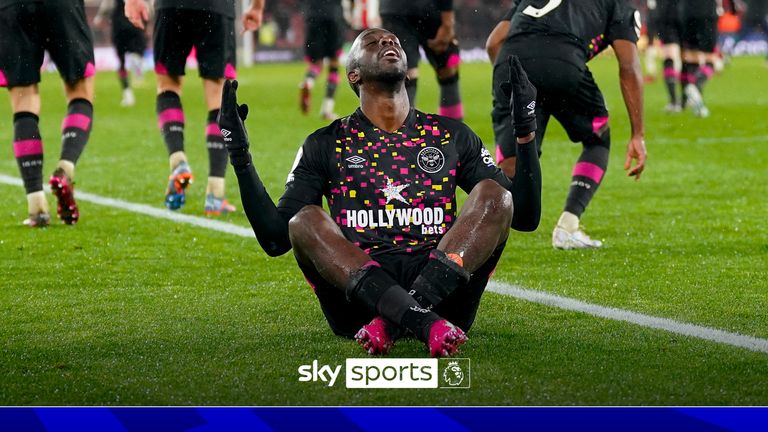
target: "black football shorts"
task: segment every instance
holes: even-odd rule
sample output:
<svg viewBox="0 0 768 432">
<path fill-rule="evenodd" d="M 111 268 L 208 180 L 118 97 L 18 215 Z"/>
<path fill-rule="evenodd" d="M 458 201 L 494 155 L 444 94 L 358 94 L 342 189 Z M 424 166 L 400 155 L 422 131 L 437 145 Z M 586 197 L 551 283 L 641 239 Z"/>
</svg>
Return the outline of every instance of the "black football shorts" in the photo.
<svg viewBox="0 0 768 432">
<path fill-rule="evenodd" d="M 340 56 L 344 39 L 345 27 L 343 23 L 338 20 L 330 19 L 309 18 L 305 20 L 305 56 L 307 60 L 314 62 L 319 61 L 325 58 L 332 58 Z"/>
<path fill-rule="evenodd" d="M 509 81 L 509 65 L 506 58 L 512 54 L 517 54 L 531 82 L 537 89 L 536 113 L 537 125 L 537 142 L 539 154 L 549 118 L 553 115 L 566 131 L 570 140 L 574 142 L 582 142 L 591 135 L 598 133 L 608 124 L 608 113 L 603 96 L 586 64 L 576 64 L 562 59 L 575 57 L 564 54 L 562 58 L 550 57 L 535 57 L 536 53 L 542 51 L 531 45 L 516 45 L 505 43 L 499 53 L 493 72 L 493 107 L 492 116 L 498 161 L 516 154 L 516 140 L 513 132 L 512 115 L 506 97 L 500 89 L 500 83 Z M 575 49 L 569 45 L 563 47 L 564 50 Z"/>
<path fill-rule="evenodd" d="M 31 85 L 40 82 L 40 70 L 44 57 L 44 52 L 48 51 L 63 80 L 71 83 L 95 74 L 92 35 L 86 21 L 83 0 L 77 1 L 40 3 L 34 2 L 24 2 L 12 4 L 0 10 L 0 86 L 11 87 Z"/>
<path fill-rule="evenodd" d="M 429 62 L 435 70 L 459 66 L 459 46 L 455 43 L 450 44 L 445 52 L 438 54 L 428 47 L 428 40 L 434 38 L 441 23 L 440 15 L 421 16 L 401 15 L 382 15 L 382 26 L 397 36 L 406 55 L 409 69 L 417 68 L 420 60 L 419 46 L 422 47 Z"/>
<path fill-rule="evenodd" d="M 234 19 L 214 12 L 188 9 L 162 8 L 157 11 L 154 27 L 154 57 L 156 74 L 180 76 L 185 74 L 186 61 L 193 47 L 195 48 L 200 76 L 207 79 L 235 78 L 235 60 L 236 56 Z"/>
<path fill-rule="evenodd" d="M 686 49 L 701 51 L 707 53 L 712 53 L 715 49 L 717 41 L 717 22 L 715 17 L 687 17 L 683 24 L 682 47 Z"/>
</svg>

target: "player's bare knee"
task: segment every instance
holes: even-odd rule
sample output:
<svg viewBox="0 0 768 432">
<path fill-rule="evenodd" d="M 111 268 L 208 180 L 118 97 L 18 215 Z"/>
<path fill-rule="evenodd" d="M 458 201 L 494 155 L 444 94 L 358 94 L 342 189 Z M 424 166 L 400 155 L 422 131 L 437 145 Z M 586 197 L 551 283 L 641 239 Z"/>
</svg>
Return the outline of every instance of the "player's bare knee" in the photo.
<svg viewBox="0 0 768 432">
<path fill-rule="evenodd" d="M 508 227 L 510 225 L 514 207 L 511 193 L 495 181 L 490 179 L 485 179 L 477 184 L 469 196 L 474 195 L 475 200 L 483 208 L 484 216 L 499 221 L 500 225 Z"/>
<path fill-rule="evenodd" d="M 323 208 L 315 205 L 308 205 L 304 207 L 295 215 L 290 219 L 288 224 L 290 241 L 294 245 L 299 244 L 304 241 L 320 232 L 322 227 L 329 222 L 333 224 L 333 222 Z"/>
</svg>

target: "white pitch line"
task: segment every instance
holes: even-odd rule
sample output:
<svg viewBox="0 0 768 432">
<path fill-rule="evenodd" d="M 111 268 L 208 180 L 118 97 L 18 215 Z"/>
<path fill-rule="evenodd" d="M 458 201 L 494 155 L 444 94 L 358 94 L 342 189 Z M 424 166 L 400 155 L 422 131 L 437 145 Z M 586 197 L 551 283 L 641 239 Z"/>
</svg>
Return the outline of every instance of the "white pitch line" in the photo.
<svg viewBox="0 0 768 432">
<path fill-rule="evenodd" d="M 206 218 L 188 215 L 146 205 L 101 196 L 77 190 L 76 195 L 78 201 L 90 202 L 95 204 L 119 209 L 148 216 L 196 226 L 243 237 L 255 238 L 254 232 L 251 229 L 220 221 Z M 21 179 L 0 174 L 0 183 L 17 186 L 23 186 Z"/>
<path fill-rule="evenodd" d="M 725 331 L 709 327 L 691 324 L 670 319 L 652 316 L 616 308 L 607 307 L 585 302 L 576 299 L 560 296 L 545 292 L 527 289 L 505 283 L 491 282 L 487 289 L 493 292 L 532 302 L 565 310 L 585 313 L 590 315 L 618 321 L 622 321 L 642 326 L 666 331 L 677 334 L 730 345 L 768 354 L 768 340 Z"/>
<path fill-rule="evenodd" d="M 585 313 L 593 316 L 635 324 L 644 327 L 662 330 L 681 335 L 729 345 L 768 354 L 768 340 L 712 328 L 639 313 L 621 309 L 602 306 L 552 294 L 545 292 L 527 289 L 501 282 L 491 282 L 487 289 L 492 292 L 524 300 L 565 310 Z M 167 210 L 87 193 L 77 190 L 77 200 L 128 211 L 152 217 L 164 219 L 243 237 L 254 238 L 254 234 L 251 229 L 220 221 L 172 212 Z M 0 174 L 0 183 L 16 186 L 23 186 L 20 179 Z"/>
</svg>

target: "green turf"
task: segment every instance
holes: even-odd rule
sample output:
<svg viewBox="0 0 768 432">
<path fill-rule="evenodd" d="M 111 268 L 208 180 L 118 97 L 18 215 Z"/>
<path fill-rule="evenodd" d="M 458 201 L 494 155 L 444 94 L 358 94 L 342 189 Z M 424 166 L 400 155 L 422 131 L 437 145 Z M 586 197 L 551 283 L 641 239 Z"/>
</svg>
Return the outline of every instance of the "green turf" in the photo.
<svg viewBox="0 0 768 432">
<path fill-rule="evenodd" d="M 343 364 L 346 357 L 365 357 L 355 343 L 333 336 L 290 254 L 274 260 L 259 250 L 257 241 L 81 202 L 82 221 L 74 228 L 56 224 L 45 230 L 31 230 L 19 224 L 27 212 L 22 188 L 0 184 L 0 378 L 0 404 L 151 404 L 315 404 L 320 405 L 539 404 L 768 405 L 768 355 L 486 293 L 463 356 L 472 358 L 472 390 L 351 390 L 298 381 L 297 367 L 316 359 L 325 364 Z M 703 120 L 689 114 L 665 115 L 663 83 L 648 85 L 646 93 L 648 168 L 639 183 L 625 177 L 622 167 L 628 128 L 613 58 L 599 58 L 591 64 L 612 113 L 613 151 L 607 177 L 583 220 L 591 235 L 606 241 L 602 251 L 554 252 L 548 238 L 562 207 L 579 147 L 568 142 L 561 128 L 552 122 L 543 150 L 544 208 L 541 228 L 534 234 L 513 233 L 495 279 L 600 304 L 768 339 L 768 235 L 766 193 L 768 84 L 762 58 L 739 58 L 707 86 L 705 95 L 713 117 Z M 78 167 L 78 189 L 161 208 L 168 167 L 154 112 L 154 80 L 150 75 L 137 90 L 137 107 L 120 108 L 118 82 L 112 74 L 99 74 L 93 137 Z M 301 65 L 262 65 L 241 72 L 241 100 L 252 105 L 248 123 L 255 163 L 274 198 L 278 196 L 298 146 L 309 132 L 325 124 L 317 117 L 299 115 L 297 84 L 304 69 Z M 185 214 L 202 214 L 207 158 L 203 141 L 205 114 L 199 80 L 191 74 L 183 99 L 187 120 L 187 150 L 198 180 L 190 190 Z M 468 124 L 491 146 L 489 65 L 473 63 L 462 68 L 462 84 Z M 45 173 L 51 173 L 59 152 L 59 126 L 65 107 L 57 76 L 44 75 L 42 129 L 46 150 Z M 0 142 L 4 142 L 0 174 L 19 176 L 10 148 L 12 125 L 7 101 L 0 104 Z M 418 103 L 427 111 L 435 110 L 436 90 L 431 71 L 424 69 Z M 426 357 L 426 350 L 415 341 L 403 341 L 391 354 L 397 357 Z M 353 92 L 341 87 L 336 111 L 347 114 L 357 105 Z M 239 205 L 236 182 L 229 172 L 228 196 Z M 247 227 L 241 211 L 223 220 Z M 315 109 L 319 107 L 322 84 L 316 91 Z"/>
</svg>

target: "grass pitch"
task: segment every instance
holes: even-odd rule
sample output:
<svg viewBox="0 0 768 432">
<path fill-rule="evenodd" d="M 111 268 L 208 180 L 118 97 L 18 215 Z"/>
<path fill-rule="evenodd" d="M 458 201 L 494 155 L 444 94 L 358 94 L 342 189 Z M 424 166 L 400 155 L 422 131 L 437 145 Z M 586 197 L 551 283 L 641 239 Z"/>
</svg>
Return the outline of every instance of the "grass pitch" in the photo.
<svg viewBox="0 0 768 432">
<path fill-rule="evenodd" d="M 23 189 L 0 183 L 0 382 L 0 405 L 249 405 L 253 404 L 372 405 L 613 405 L 734 405 L 768 404 L 767 354 L 526 302 L 488 292 L 461 356 L 473 359 L 471 390 L 347 390 L 340 381 L 331 389 L 320 383 L 298 383 L 297 367 L 316 359 L 325 364 L 343 364 L 346 357 L 365 357 L 356 343 L 333 336 L 290 254 L 276 259 L 266 257 L 256 241 L 81 201 L 82 219 L 75 228 L 56 224 L 41 231 L 21 226 L 26 210 Z M 768 84 L 762 58 L 739 58 L 704 90 L 712 118 L 663 114 L 665 98 L 662 82 L 646 86 L 648 166 L 640 183 L 627 178 L 621 169 L 629 131 L 614 59 L 600 58 L 590 63 L 611 111 L 613 151 L 607 176 L 583 220 L 592 236 L 606 241 L 603 250 L 563 252 L 550 248 L 550 232 L 562 208 L 579 146 L 569 143 L 559 125 L 552 121 L 543 147 L 544 211 L 540 230 L 531 234 L 513 233 L 494 279 L 603 305 L 768 339 L 768 242 L 766 168 L 768 164 Z M 155 124 L 153 76 L 137 88 L 137 107 L 121 109 L 116 76 L 99 74 L 94 131 L 77 170 L 78 190 L 161 208 L 168 170 L 166 152 Z M 316 117 L 299 115 L 297 84 L 303 73 L 303 65 L 262 65 L 240 72 L 240 100 L 251 105 L 249 129 L 255 163 L 274 199 L 279 196 L 296 150 L 308 133 L 325 124 Z M 196 178 L 182 213 L 202 216 L 207 167 L 204 142 L 205 112 L 199 79 L 191 73 L 182 98 L 187 120 L 187 149 Z M 470 64 L 461 69 L 467 123 L 492 147 L 490 120 L 490 65 Z M 58 76 L 44 75 L 41 127 L 46 149 L 45 174 L 52 172 L 59 150 L 59 127 L 65 108 Z M 8 102 L 0 103 L 0 142 L 5 142 L 0 174 L 19 176 L 11 150 L 12 125 Z M 437 90 L 430 70 L 423 69 L 417 103 L 423 111 L 435 111 Z M 426 357 L 426 350 L 416 341 L 401 341 L 392 353 L 392 357 Z M 336 110 L 346 115 L 357 105 L 353 92 L 341 87 Z M 227 188 L 230 200 L 239 205 L 237 183 L 230 171 Z M 242 226 L 248 223 L 240 211 L 222 220 Z M 315 109 L 319 109 L 322 85 L 315 90 Z"/>
</svg>

